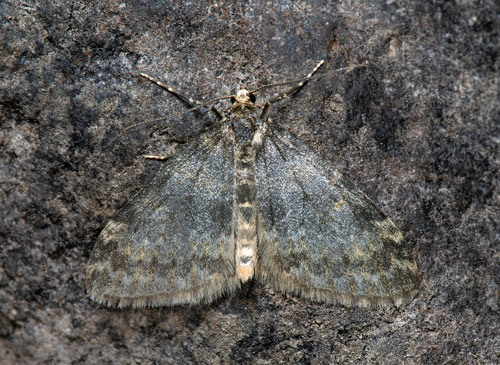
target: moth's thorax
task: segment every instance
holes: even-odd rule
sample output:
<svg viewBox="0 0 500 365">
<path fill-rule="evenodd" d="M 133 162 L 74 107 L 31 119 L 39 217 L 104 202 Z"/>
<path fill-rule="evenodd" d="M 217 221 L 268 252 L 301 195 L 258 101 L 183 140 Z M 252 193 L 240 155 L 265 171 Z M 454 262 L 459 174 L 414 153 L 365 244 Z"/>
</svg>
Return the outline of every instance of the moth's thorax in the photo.
<svg viewBox="0 0 500 365">
<path fill-rule="evenodd" d="M 248 152 L 257 129 L 257 112 L 254 103 L 255 99 L 246 89 L 240 89 L 233 100 L 233 110 L 231 118 L 231 125 L 234 136 L 235 152 Z"/>
<path fill-rule="evenodd" d="M 235 147 L 236 149 L 250 145 L 256 130 L 255 120 L 253 115 L 250 113 L 246 113 L 242 114 L 233 116 L 232 121 L 232 127 L 234 138 Z"/>
<path fill-rule="evenodd" d="M 252 143 L 257 129 L 254 103 L 250 99 L 247 91 L 243 89 L 237 93 L 233 107 L 232 129 L 234 138 L 235 189 L 234 212 L 233 220 L 234 224 L 234 237 L 236 244 L 235 258 L 237 275 L 242 282 L 246 282 L 254 276 L 257 257 L 257 221 L 255 167 L 256 149 Z"/>
</svg>

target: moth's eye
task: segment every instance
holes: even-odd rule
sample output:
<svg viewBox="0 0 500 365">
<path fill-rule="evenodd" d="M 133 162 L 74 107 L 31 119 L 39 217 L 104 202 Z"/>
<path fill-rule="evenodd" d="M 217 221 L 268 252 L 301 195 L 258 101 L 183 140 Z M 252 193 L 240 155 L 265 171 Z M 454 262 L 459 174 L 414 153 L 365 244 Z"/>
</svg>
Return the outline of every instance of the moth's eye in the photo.
<svg viewBox="0 0 500 365">
<path fill-rule="evenodd" d="M 231 97 L 230 100 L 230 101 L 233 105 L 236 101 L 236 98 L 235 97 Z"/>
<path fill-rule="evenodd" d="M 256 101 L 256 96 L 253 94 L 249 94 L 250 101 L 253 103 L 257 102 Z"/>
</svg>

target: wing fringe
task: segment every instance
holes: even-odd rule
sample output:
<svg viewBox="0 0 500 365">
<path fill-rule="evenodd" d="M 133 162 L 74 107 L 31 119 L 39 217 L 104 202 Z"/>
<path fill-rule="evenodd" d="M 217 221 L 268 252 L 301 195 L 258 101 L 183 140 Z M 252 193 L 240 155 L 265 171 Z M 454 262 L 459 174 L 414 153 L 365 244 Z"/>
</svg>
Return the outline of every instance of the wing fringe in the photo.
<svg viewBox="0 0 500 365">
<path fill-rule="evenodd" d="M 103 305 L 114 308 L 139 308 L 184 305 L 207 304 L 223 296 L 228 295 L 240 288 L 240 282 L 236 276 L 228 278 L 220 276 L 203 285 L 189 289 L 166 293 L 150 295 L 122 297 L 104 293 L 96 290 L 89 289 L 89 294 L 91 299 Z"/>
</svg>

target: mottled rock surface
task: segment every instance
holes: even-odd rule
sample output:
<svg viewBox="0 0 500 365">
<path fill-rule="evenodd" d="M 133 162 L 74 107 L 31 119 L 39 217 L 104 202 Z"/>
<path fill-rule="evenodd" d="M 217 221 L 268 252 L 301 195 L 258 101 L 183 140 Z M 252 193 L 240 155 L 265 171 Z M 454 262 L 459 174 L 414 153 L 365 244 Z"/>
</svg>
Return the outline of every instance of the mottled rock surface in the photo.
<svg viewBox="0 0 500 365">
<path fill-rule="evenodd" d="M 6 0 L 0 3 L 0 353 L 1 364 L 28 363 L 375 363 L 387 364 L 500 363 L 500 92 L 499 53 L 500 5 L 495 1 L 445 1 L 294 2 L 185 2 L 141 1 L 117 2 L 18 1 Z M 278 105 L 271 112 L 272 119 L 300 135 L 379 204 L 404 233 L 418 263 L 422 284 L 420 293 L 411 304 L 399 309 L 367 310 L 309 303 L 277 293 L 257 283 L 211 305 L 140 310 L 107 309 L 88 300 L 84 285 L 85 266 L 97 236 L 109 218 L 151 178 L 162 162 L 143 160 L 143 154 L 170 154 L 209 125 L 211 117 L 202 112 L 167 118 L 186 108 L 177 100 L 136 75 L 146 72 L 195 97 L 209 98 L 232 93 L 241 86 L 302 77 L 322 58 L 327 62 L 316 79 L 294 97 Z M 337 68 L 367 62 L 368 66 L 349 72 L 334 72 Z M 167 119 L 126 129 L 136 123 L 163 117 Z"/>
</svg>

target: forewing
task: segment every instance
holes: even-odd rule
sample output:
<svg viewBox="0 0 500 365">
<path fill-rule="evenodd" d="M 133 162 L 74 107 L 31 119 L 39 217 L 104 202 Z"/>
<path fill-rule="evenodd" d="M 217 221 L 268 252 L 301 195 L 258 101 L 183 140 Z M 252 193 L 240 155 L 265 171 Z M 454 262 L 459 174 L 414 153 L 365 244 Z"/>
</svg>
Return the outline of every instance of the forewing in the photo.
<svg viewBox="0 0 500 365">
<path fill-rule="evenodd" d="M 172 158 L 163 166 L 150 184 L 146 187 L 106 225 L 98 238 L 87 267 L 87 287 L 92 299 L 109 306 L 134 307 L 172 305 L 185 303 L 192 304 L 211 301 L 226 292 L 230 292 L 240 285 L 235 275 L 234 258 L 234 244 L 232 236 L 233 186 L 233 159 L 232 144 L 223 130 L 217 128 L 201 136 Z"/>
<path fill-rule="evenodd" d="M 258 155 L 256 164 L 258 203 L 260 209 L 259 236 L 259 255 L 257 273 L 261 281 L 267 282 L 282 292 L 293 293 L 314 301 L 362 306 L 384 306 L 393 303 L 398 305 L 411 299 L 417 291 L 419 283 L 416 265 L 406 247 L 401 233 L 390 220 L 376 207 L 374 203 L 340 174 L 321 159 L 317 153 L 296 137 L 281 129 L 271 129 Z"/>
</svg>

